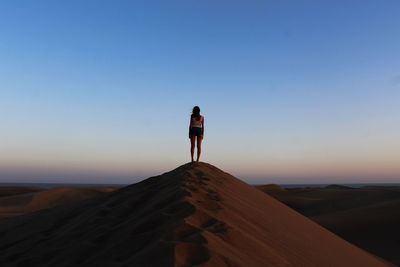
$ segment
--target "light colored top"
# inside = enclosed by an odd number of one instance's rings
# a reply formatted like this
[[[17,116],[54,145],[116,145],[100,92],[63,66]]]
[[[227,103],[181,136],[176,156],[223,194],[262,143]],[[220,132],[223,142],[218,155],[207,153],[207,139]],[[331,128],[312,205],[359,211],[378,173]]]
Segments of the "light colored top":
[[[204,121],[204,117],[202,116],[198,117],[195,117],[191,118],[190,125],[190,127],[193,127],[202,128],[202,122]]]

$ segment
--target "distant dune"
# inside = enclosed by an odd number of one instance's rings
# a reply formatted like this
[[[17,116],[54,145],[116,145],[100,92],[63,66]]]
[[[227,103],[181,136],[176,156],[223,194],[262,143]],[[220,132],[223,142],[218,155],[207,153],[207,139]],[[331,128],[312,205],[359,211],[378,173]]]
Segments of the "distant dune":
[[[0,221],[0,266],[145,266],[160,267],[175,266],[250,267],[267,266],[342,267],[346,266],[359,267],[390,266],[382,260],[347,242],[255,188],[206,163],[189,163],[165,174],[147,179],[139,183],[87,200],[47,209],[33,213]]]
[[[0,190],[6,196],[0,197],[0,219],[2,218],[11,217],[28,213],[61,205],[70,204],[76,202],[78,202],[92,198],[97,197],[113,190],[113,188],[89,188],[67,187],[62,187],[51,189],[30,189],[25,187],[19,188],[18,187],[10,188],[2,187]]]
[[[288,189],[283,192],[272,189],[267,185],[263,186],[257,186],[257,188],[267,193],[328,229],[356,245],[392,262],[397,265],[400,265],[400,233],[398,229],[400,224],[400,187],[387,187],[371,186],[360,188],[352,188],[343,186],[333,185],[322,188],[298,188]]]
[[[0,198],[3,197],[11,196],[21,194],[33,193],[38,192],[44,190],[41,188],[33,187],[29,187],[23,186],[25,187],[13,186],[0,186]]]
[[[268,192],[275,192],[277,193],[284,192],[287,190],[282,187],[276,184],[269,184],[265,185],[261,185],[257,186],[257,188],[263,191]]]
[[[332,184],[327,186],[326,185],[325,189],[352,189],[352,187],[345,186],[343,185]]]

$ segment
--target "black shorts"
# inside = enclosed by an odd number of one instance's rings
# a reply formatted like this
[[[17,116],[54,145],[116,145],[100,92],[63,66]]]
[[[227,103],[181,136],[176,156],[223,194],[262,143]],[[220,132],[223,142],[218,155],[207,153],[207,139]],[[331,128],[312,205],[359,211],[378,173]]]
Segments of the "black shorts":
[[[197,136],[202,136],[202,128],[196,127],[191,127],[190,130],[189,135],[190,137]]]

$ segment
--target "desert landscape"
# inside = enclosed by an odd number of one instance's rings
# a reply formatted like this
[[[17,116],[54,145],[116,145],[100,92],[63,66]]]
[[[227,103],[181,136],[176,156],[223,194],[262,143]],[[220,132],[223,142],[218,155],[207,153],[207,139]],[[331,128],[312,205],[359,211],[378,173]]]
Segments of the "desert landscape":
[[[400,49],[400,1],[190,1],[184,0],[126,1],[1,1],[0,17],[0,267],[330,267],[367,267],[400,266],[400,141]]]
[[[0,219],[17,216],[18,215],[26,214],[48,208],[71,203],[78,203],[84,200],[103,195],[106,193],[111,192],[117,189],[116,187],[94,187],[90,188],[72,187],[62,187],[50,188],[52,189],[38,187],[14,186],[4,186],[0,188]]]
[[[400,235],[398,229],[400,222],[400,187],[392,186],[366,186],[359,188],[355,188],[337,185],[332,185],[324,187],[296,188],[283,188],[277,185],[272,185],[257,186],[257,188],[263,191],[324,227],[348,241],[372,253],[388,260],[397,265],[400,265]]]
[[[2,199],[3,207],[10,203],[13,196],[25,215],[17,214],[6,214],[0,222],[0,248],[2,252],[0,256],[0,266],[204,266],[361,266],[392,266],[388,262],[344,240],[270,196],[213,166],[205,163],[188,163],[162,175],[149,178],[141,182],[119,189],[53,189],[41,191],[34,188],[24,188],[25,192],[11,196],[3,188]]]

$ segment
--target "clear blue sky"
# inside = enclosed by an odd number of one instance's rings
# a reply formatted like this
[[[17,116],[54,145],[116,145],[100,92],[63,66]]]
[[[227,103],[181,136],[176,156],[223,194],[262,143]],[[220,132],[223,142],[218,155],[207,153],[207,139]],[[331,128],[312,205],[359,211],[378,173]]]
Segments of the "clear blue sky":
[[[33,1],[1,1],[0,13],[0,182],[106,182],[127,183],[169,170],[189,160],[189,140],[186,135],[191,107],[198,105],[202,108],[206,124],[203,160],[250,182],[300,183],[329,182],[400,182],[400,1],[197,1],[93,1]]]

